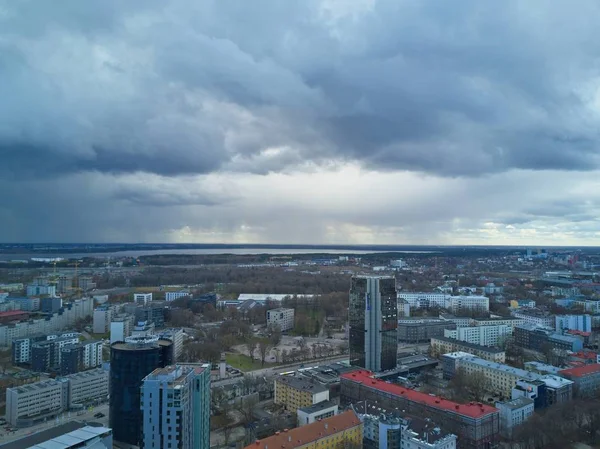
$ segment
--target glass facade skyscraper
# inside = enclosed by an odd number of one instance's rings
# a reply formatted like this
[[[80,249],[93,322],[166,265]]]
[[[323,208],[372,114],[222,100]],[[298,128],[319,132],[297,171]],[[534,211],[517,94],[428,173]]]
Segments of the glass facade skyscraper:
[[[398,321],[396,284],[394,277],[374,276],[356,276],[352,278],[349,301],[349,341],[350,365],[362,367],[377,372],[395,368],[397,364],[397,331]]]
[[[145,377],[157,368],[161,368],[173,363],[173,353],[172,342],[165,340],[160,340],[155,335],[145,337],[128,337],[125,342],[115,342],[111,346],[110,387],[109,417],[110,426],[113,430],[114,440],[120,442],[138,446],[142,438],[142,412],[140,406],[140,388]]]

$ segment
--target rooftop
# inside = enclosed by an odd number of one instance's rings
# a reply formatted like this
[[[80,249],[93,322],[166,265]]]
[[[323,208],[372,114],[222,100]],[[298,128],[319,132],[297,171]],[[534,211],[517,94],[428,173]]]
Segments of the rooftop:
[[[19,449],[35,447],[39,444],[48,441],[52,439],[86,427],[85,423],[78,421],[70,421],[65,423],[36,433],[5,444],[0,446],[1,449]],[[59,449],[65,446],[58,446]]]
[[[504,351],[500,349],[495,347],[485,346],[467,342],[462,341],[452,338],[440,336],[436,337],[432,337],[432,340],[438,340],[470,348],[476,350],[488,352],[496,354],[503,353]]]
[[[520,397],[509,401],[496,403],[499,405],[505,408],[509,408],[513,410],[517,409],[533,404],[534,402],[532,399],[524,397]]]
[[[358,370],[351,373],[342,374],[342,379],[354,382],[358,382],[367,387],[386,392],[398,396],[404,396],[409,400],[415,402],[420,403],[433,408],[446,411],[471,418],[479,418],[497,412],[496,408],[485,404],[472,402],[468,404],[462,404],[433,395],[428,394],[405,388],[398,385],[372,378],[373,373],[367,370]]]
[[[319,383],[313,382],[307,379],[291,376],[281,376],[276,378],[276,382],[283,383],[297,390],[301,390],[308,391],[314,394],[322,392],[327,391],[327,388]]]
[[[571,368],[560,371],[559,374],[564,376],[573,377],[582,377],[600,372],[600,364],[596,363],[594,364],[590,364],[579,367]]]
[[[305,407],[299,408],[298,411],[301,411],[305,413],[310,414],[327,409],[333,407],[337,407],[336,403],[330,400],[326,401],[324,401]]]
[[[297,428],[289,430],[285,429],[270,437],[258,441],[249,445],[244,449],[268,449],[269,447],[273,449],[290,449],[306,445],[310,443],[361,425],[361,421],[354,411],[350,410],[343,413]]]
[[[0,312],[0,318],[15,316],[19,316],[24,314],[28,315],[29,314],[25,311],[20,310],[16,310],[14,311],[8,311]]]

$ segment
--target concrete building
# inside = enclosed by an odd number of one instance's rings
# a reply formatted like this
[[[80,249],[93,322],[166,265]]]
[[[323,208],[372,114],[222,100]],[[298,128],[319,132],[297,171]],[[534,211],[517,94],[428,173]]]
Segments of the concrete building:
[[[285,409],[295,413],[298,409],[329,400],[329,390],[321,384],[304,378],[288,375],[276,377],[274,383],[274,403],[283,405]]]
[[[245,449],[274,449],[283,447],[287,449],[337,449],[341,447],[350,447],[361,448],[363,443],[363,424],[354,411],[350,410],[345,412],[301,427],[293,429],[285,429],[270,437],[259,440],[245,447]]]
[[[502,286],[498,286],[493,283],[487,283],[483,288],[483,293],[487,295],[487,294],[492,295],[502,294],[504,290]]]
[[[37,342],[46,340],[46,337],[42,335],[33,336],[22,338],[17,339],[12,342],[12,363],[16,365],[20,364],[31,363],[31,344]]]
[[[555,328],[556,332],[561,333],[567,330],[575,330],[585,332],[592,332],[592,322],[591,315],[555,315]]]
[[[447,308],[448,299],[452,296],[450,294],[430,292],[399,292],[396,298],[406,300],[411,308],[430,308],[435,307],[444,309]]]
[[[186,297],[190,297],[191,293],[188,291],[182,290],[184,291],[173,291],[167,292],[165,293],[165,297],[166,301],[170,302],[180,298]]]
[[[170,329],[165,329],[159,332],[158,333],[159,338],[171,341],[173,344],[173,350],[175,361],[179,359],[182,353],[183,349],[183,345],[184,333],[183,329],[179,328],[168,328]]]
[[[62,275],[58,277],[57,288],[57,292],[63,294],[61,293],[66,293],[70,290],[72,289],[72,285],[73,281],[71,276]]]
[[[152,303],[152,298],[153,294],[151,293],[135,293],[134,296],[134,302],[137,304],[148,305],[151,301]]]
[[[297,409],[297,422],[298,427],[313,423],[313,422],[333,416],[338,415],[338,404],[328,400],[326,401],[322,401],[315,404]]]
[[[138,321],[134,326],[130,336],[135,337],[142,337],[154,335],[155,331],[155,324],[151,321]]]
[[[54,339],[35,342],[31,344],[31,370],[38,372],[47,372],[60,369],[62,352],[61,351],[64,346],[75,345],[79,343],[79,337],[77,336],[71,337],[67,336]]]
[[[515,318],[523,319],[525,323],[535,325],[541,327],[549,327],[553,328],[555,325],[555,320],[554,316],[547,314],[536,309],[520,309],[512,313]]]
[[[38,311],[40,308],[40,298],[36,297],[8,297],[6,301],[18,304],[19,310],[27,311],[29,312]]]
[[[34,297],[45,296],[56,297],[56,286],[52,285],[28,285],[26,291],[27,297]]]
[[[41,422],[54,417],[63,412],[67,406],[67,387],[66,383],[55,380],[47,380],[12,388],[7,388],[6,393],[6,420],[9,425],[16,427],[28,427],[36,423]]]
[[[452,330],[444,330],[444,337],[451,338],[466,342],[483,346],[496,346],[505,338],[509,337],[512,333],[510,327],[506,325],[495,325],[493,326],[479,326],[463,327]]]
[[[499,426],[499,413],[497,409],[488,405],[475,403],[461,404],[442,398],[402,387],[373,377],[373,373],[365,370],[359,370],[341,375],[341,393],[340,404],[343,406],[364,401],[377,404],[382,413],[390,413],[396,410],[401,410],[405,413],[412,416],[426,416],[441,426],[440,430],[457,435],[461,448],[476,449],[486,449],[495,445],[498,440]]]
[[[583,350],[583,339],[576,336],[562,335],[554,332],[552,328],[543,328],[530,324],[525,324],[515,327],[513,336],[515,345],[528,349],[540,352],[544,352],[549,347],[555,350],[577,352]]]
[[[99,402],[104,402],[108,399],[109,391],[109,373],[103,369],[99,368],[69,375],[60,379],[67,382],[68,387],[68,408],[72,409],[88,405]]]
[[[498,348],[471,343],[447,337],[433,337],[430,342],[432,351],[435,356],[448,353],[460,351],[471,354],[486,360],[501,363],[505,363],[505,351]]]
[[[87,276],[83,275],[76,278],[76,280],[78,288],[85,292],[93,289],[96,288],[96,284],[93,280],[93,276]]]
[[[33,449],[113,449],[112,430],[106,427],[88,426],[85,423],[76,421],[69,421],[63,424],[60,424],[18,439],[2,445],[2,449],[22,449],[26,448]]]
[[[143,442],[142,447],[147,448],[157,447],[187,449],[209,449],[210,445],[210,364],[199,366],[170,366],[156,369],[143,379],[141,390],[141,401],[140,405],[143,412]]]
[[[278,326],[280,330],[285,332],[294,328],[294,309],[290,308],[275,308],[267,311],[267,326]]]
[[[397,292],[394,277],[384,276],[352,276],[349,303],[349,343],[350,365],[364,367],[374,371],[383,371],[395,368],[397,364],[398,326]]]
[[[44,297],[40,299],[40,311],[46,313],[58,313],[62,306],[62,298],[58,297]]]
[[[534,400],[527,398],[521,397],[519,398],[504,402],[497,402],[496,407],[500,413],[500,433],[507,438],[512,438],[512,433],[514,428],[522,424],[534,414]]]
[[[83,365],[84,369],[102,366],[103,360],[103,342],[99,340],[89,340],[81,343],[83,350]]]
[[[134,317],[130,315],[122,315],[117,317],[113,317],[113,319],[110,324],[110,340],[111,344],[120,341],[125,341],[126,338],[131,336],[131,334],[134,324]]]
[[[559,371],[559,375],[568,379],[574,382],[574,393],[576,397],[589,397],[597,395],[597,394],[600,389],[600,364],[595,363],[579,367],[571,368]]]
[[[431,338],[444,336],[444,331],[448,329],[453,330],[457,328],[456,324],[449,321],[438,319],[405,318],[398,320],[398,341],[405,343],[422,343],[429,342]]]
[[[533,300],[527,299],[522,299],[520,300],[511,300],[509,304],[510,304],[510,308],[514,309],[527,308],[535,308],[537,303]]]
[[[94,311],[93,316],[93,333],[98,334],[106,334],[110,332],[110,324],[113,318],[113,314],[115,313],[114,307],[109,305],[98,306]]]
[[[470,295],[472,296],[449,296],[447,303],[447,309],[454,313],[459,313],[460,311],[475,310],[481,312],[489,312],[489,298],[482,296]]]
[[[398,318],[406,318],[410,317],[410,307],[409,303],[405,300],[399,297],[398,302]]]

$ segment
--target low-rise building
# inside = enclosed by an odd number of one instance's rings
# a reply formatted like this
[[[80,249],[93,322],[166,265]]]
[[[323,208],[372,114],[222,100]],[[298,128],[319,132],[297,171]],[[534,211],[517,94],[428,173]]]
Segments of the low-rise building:
[[[245,449],[273,449],[277,448],[296,449],[336,449],[342,447],[362,447],[363,443],[363,423],[353,410],[349,410],[345,412],[295,429],[279,431],[274,435],[255,442],[245,447]]]
[[[438,319],[405,318],[398,320],[398,327],[397,331],[398,335],[398,341],[406,343],[420,343],[429,342],[431,338],[442,336],[444,336],[444,331],[448,329],[456,329],[456,324],[449,321]]]
[[[595,396],[600,389],[600,364],[594,363],[578,367],[561,370],[558,374],[574,382],[574,392],[576,397],[584,397]]]
[[[515,345],[528,349],[540,352],[544,352],[549,347],[558,350],[576,352],[583,350],[583,339],[577,336],[567,335],[561,335],[554,332],[553,328],[543,328],[533,324],[528,323],[522,325],[516,326],[513,333]]]
[[[39,422],[45,421],[54,417],[61,413],[65,410],[67,403],[66,384],[57,380],[46,380],[13,388],[6,389],[6,420],[9,425],[16,427],[27,427]]]
[[[137,305],[138,304],[146,305],[152,302],[153,294],[151,293],[134,293],[134,301]]]
[[[165,293],[165,298],[167,302],[173,301],[180,298],[189,297],[192,295],[189,291],[182,290],[180,291],[170,291]]]
[[[554,316],[543,312],[537,309],[520,309],[511,313],[516,318],[522,319],[526,323],[542,327],[555,327],[555,320]]]
[[[338,415],[338,405],[331,401],[327,400],[309,406],[303,407],[297,409],[297,419],[298,427],[313,423],[313,422],[333,416]]]
[[[496,347],[485,346],[477,344],[446,337],[433,337],[430,342],[432,352],[435,358],[436,357],[443,354],[460,351],[472,354],[483,359],[500,363],[505,363],[505,351],[502,350]]]
[[[276,377],[274,383],[274,403],[283,405],[287,410],[295,412],[300,408],[309,406],[320,402],[329,400],[329,390],[319,383],[311,381],[307,379],[288,375]]]
[[[285,332],[294,328],[294,309],[290,308],[275,308],[267,311],[267,326],[278,326],[280,330]]]
[[[73,408],[88,405],[93,403],[107,401],[109,392],[109,372],[99,368],[73,374],[61,378],[59,379],[67,383],[68,387],[68,395],[67,408]]]
[[[504,402],[497,402],[496,405],[500,413],[500,431],[502,435],[508,438],[512,438],[513,429],[522,424],[531,417],[534,411],[534,400],[527,398],[521,397],[519,398]]]
[[[533,300],[527,299],[521,299],[519,300],[511,300],[509,304],[510,304],[510,308],[514,309],[529,308],[535,308],[537,303]]]
[[[2,445],[2,449],[23,449],[25,448],[34,449],[113,449],[113,444],[112,429],[104,427],[89,426],[82,422],[74,421],[70,421],[39,431]]]

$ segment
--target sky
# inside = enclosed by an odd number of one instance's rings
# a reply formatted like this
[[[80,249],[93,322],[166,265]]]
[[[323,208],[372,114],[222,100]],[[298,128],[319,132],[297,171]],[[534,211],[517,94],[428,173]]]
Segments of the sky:
[[[407,0],[105,0],[91,4],[80,0],[0,0],[0,242],[105,242],[383,244],[599,245],[600,237],[600,3],[596,0],[555,1]]]

